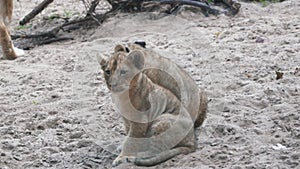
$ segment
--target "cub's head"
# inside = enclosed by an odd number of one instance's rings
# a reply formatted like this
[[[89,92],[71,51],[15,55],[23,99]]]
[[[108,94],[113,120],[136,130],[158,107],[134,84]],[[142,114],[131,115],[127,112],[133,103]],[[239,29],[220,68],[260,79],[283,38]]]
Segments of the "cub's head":
[[[135,44],[128,44],[128,46],[118,45],[115,47],[114,52],[110,58],[106,59],[102,58],[100,61],[101,69],[102,69],[104,73],[104,77],[108,88],[113,92],[121,92],[128,89],[131,81],[135,75],[139,73],[143,69],[144,65],[144,54],[142,50],[144,50],[144,47],[139,44],[133,43]]]

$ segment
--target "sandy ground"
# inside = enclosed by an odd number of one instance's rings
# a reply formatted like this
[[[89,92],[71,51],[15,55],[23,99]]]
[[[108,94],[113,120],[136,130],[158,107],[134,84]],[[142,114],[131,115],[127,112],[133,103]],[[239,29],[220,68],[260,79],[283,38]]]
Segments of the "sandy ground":
[[[216,169],[220,168],[237,169],[282,169],[299,168],[300,154],[300,8],[300,1],[292,0],[263,7],[259,4],[243,3],[241,12],[233,18],[225,16],[213,17],[205,17],[200,13],[182,11],[178,16],[160,16],[154,13],[128,14],[120,14],[112,18],[96,29],[87,31],[83,30],[73,32],[76,40],[42,46],[26,51],[26,55],[13,61],[0,61],[0,169],[37,168],[111,168],[111,164],[117,153],[117,148],[124,137],[124,131],[121,120],[112,103],[109,92],[105,85],[96,57],[98,53],[109,55],[116,44],[131,42],[137,40],[145,40],[148,46],[177,63],[193,76],[198,85],[206,90],[210,99],[208,117],[205,125],[197,130],[197,139],[198,147],[196,152],[186,155],[181,155],[153,168],[183,168]],[[84,11],[83,6],[74,0],[57,2],[32,21],[33,29],[39,25],[45,25],[45,18],[49,18],[49,12],[65,15],[80,16]],[[15,3],[16,12],[14,16],[13,33],[17,29],[16,21],[41,0],[23,0]],[[276,80],[276,70],[283,73],[282,79]],[[131,165],[124,165],[117,168],[138,168]]]

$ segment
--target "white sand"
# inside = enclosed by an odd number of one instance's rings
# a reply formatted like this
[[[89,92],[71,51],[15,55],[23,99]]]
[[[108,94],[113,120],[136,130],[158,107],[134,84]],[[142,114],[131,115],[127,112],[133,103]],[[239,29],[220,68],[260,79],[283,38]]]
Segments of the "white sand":
[[[147,41],[147,46],[176,62],[192,75],[198,85],[206,90],[210,99],[208,117],[205,125],[197,130],[197,139],[198,147],[196,152],[186,155],[181,155],[153,168],[163,169],[168,168],[231,168],[235,169],[250,168],[284,169],[299,168],[300,152],[300,2],[296,0],[292,0],[263,7],[259,4],[242,3],[241,13],[232,18],[225,16],[213,17],[205,17],[200,13],[183,12],[177,16],[162,17],[155,14],[122,14],[110,19],[96,30],[82,31],[73,33],[78,37],[73,41],[42,46],[29,50],[26,55],[13,61],[0,60],[0,169],[36,168],[111,168],[112,161],[116,156],[116,150],[124,136],[122,123],[114,108],[97,62],[96,53],[109,55],[116,44],[143,40]],[[82,6],[76,8],[76,0],[68,0],[63,4],[51,5],[47,10],[53,13],[57,13],[56,9],[63,9],[82,13]],[[33,7],[38,0],[25,0],[15,4],[16,8],[15,20],[21,17]],[[50,15],[45,12],[32,21],[33,26],[46,22],[41,19]],[[276,71],[284,72],[283,79],[276,80]],[[117,168],[138,168],[131,165],[122,165]],[[263,43],[255,42],[260,38],[264,39]],[[16,20],[12,27],[16,28]]]

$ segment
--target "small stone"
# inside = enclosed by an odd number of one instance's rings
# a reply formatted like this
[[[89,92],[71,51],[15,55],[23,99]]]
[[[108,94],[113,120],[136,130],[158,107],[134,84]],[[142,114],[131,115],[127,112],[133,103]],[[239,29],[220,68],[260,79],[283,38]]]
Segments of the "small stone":
[[[59,148],[57,147],[46,147],[45,149],[51,153],[52,154],[59,153]]]
[[[218,159],[223,160],[227,160],[228,158],[228,156],[224,154],[220,154],[219,156],[218,154]]]
[[[278,80],[283,78],[283,74],[285,74],[283,72],[275,71],[276,75],[276,80]]]
[[[83,134],[83,132],[74,132],[76,133],[72,133],[69,137],[71,139],[75,139],[80,138]]]
[[[50,115],[54,115],[59,113],[56,111],[51,111],[47,113]]]
[[[256,37],[256,38],[255,42],[258,43],[263,43],[264,41],[265,40],[261,37]]]
[[[299,154],[295,154],[291,155],[291,158],[294,160],[299,160],[300,158],[300,152]]]
[[[13,157],[13,158],[18,161],[22,161],[23,157],[22,159],[21,155],[17,154],[15,154],[11,156]]]
[[[278,143],[274,146],[272,146],[272,149],[277,150],[286,150],[287,148],[287,147],[279,143]]]
[[[93,142],[89,140],[80,140],[77,145],[79,149],[80,148],[85,147],[89,147]]]
[[[300,68],[296,67],[298,68],[295,68],[294,75],[299,76],[300,76]]]
[[[224,112],[230,112],[230,108],[228,106],[224,106],[223,110],[221,111]]]
[[[239,57],[235,57],[231,60],[234,61],[240,61],[242,59]]]
[[[59,95],[55,94],[54,94],[50,96],[52,97],[50,98],[54,99],[59,98]]]
[[[235,38],[236,41],[241,42],[245,40],[244,38],[240,37],[239,38]]]
[[[292,49],[285,49],[286,52],[290,53],[294,53],[296,52]]]
[[[39,130],[45,130],[45,127],[42,125],[38,125],[37,128]]]
[[[288,157],[284,155],[279,157],[281,160],[285,160],[289,158]]]
[[[253,131],[258,135],[260,135],[264,133],[260,130],[256,128],[254,128]]]
[[[71,123],[71,120],[69,119],[63,119],[62,122],[65,123]]]
[[[220,144],[220,142],[213,142],[209,145],[214,146],[216,146]]]
[[[16,147],[16,143],[12,142],[10,142],[4,141],[6,142],[2,142],[2,148],[4,149],[11,150],[15,148]]]

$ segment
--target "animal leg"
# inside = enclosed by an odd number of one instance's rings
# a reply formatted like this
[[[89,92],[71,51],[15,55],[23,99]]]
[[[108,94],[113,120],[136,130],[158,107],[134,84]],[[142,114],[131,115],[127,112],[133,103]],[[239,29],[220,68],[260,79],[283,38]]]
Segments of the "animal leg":
[[[139,157],[132,159],[128,159],[128,161],[132,160],[131,163],[132,161],[135,165],[142,166],[153,166],[159,164],[168,160],[180,154],[187,154],[191,152],[195,151],[196,146],[195,145],[195,141],[194,128],[191,128],[187,135],[176,145],[170,149],[165,151],[163,151],[153,156],[145,157]],[[152,126],[151,130],[151,134],[160,137],[159,135],[164,133],[165,132],[174,125],[180,125],[180,123],[175,123],[177,116],[175,115],[167,115],[165,114],[160,117]],[[163,141],[165,142],[159,143],[163,145],[168,144],[169,140],[165,140]],[[175,139],[171,137],[178,137],[175,135],[170,135],[169,139]],[[186,122],[183,119],[182,123]],[[181,129],[185,130],[185,128]]]
[[[146,137],[147,132],[149,124],[145,123],[130,122],[125,120],[124,118],[125,122],[127,122],[128,123],[126,128],[128,128],[129,126],[128,136],[125,140],[123,144],[121,152],[118,156],[113,162],[112,166],[114,167],[119,165],[122,163],[127,163],[133,161],[136,157],[136,155],[142,147],[144,145],[140,145],[143,144],[139,141],[136,141],[136,139],[138,140]]]
[[[1,20],[0,22],[0,45],[1,45],[4,56],[4,58],[11,60],[16,59],[17,57],[17,56],[14,50],[13,43],[10,36],[9,31],[8,31],[6,26]]]

